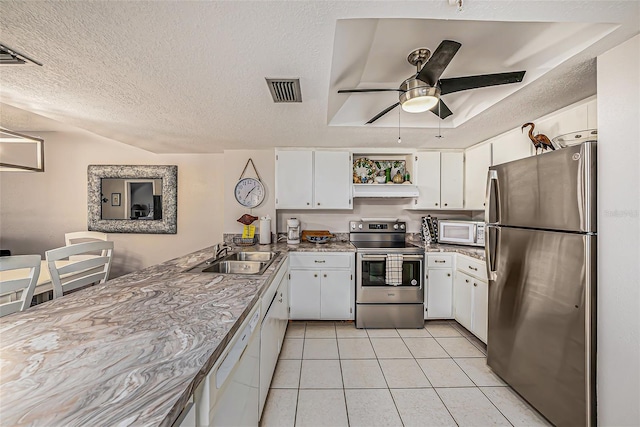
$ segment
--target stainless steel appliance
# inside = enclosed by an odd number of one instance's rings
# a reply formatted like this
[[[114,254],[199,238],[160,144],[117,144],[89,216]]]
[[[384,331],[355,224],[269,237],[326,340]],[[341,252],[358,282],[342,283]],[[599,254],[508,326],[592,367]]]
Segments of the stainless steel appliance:
[[[439,243],[445,243],[461,245],[476,246],[484,247],[485,243],[485,223],[476,221],[444,220],[440,220],[438,224],[438,235]]]
[[[588,142],[534,157],[490,167],[487,189],[487,241],[486,250],[489,279],[488,365],[523,397],[555,425],[596,425],[595,379],[596,263],[596,142]]]
[[[424,290],[423,285],[424,249],[405,242],[406,232],[406,223],[391,221],[351,221],[350,226],[350,241],[356,248],[356,328],[420,328],[424,326]],[[389,256],[396,258],[395,255],[402,255],[399,285],[387,284],[387,264]]]

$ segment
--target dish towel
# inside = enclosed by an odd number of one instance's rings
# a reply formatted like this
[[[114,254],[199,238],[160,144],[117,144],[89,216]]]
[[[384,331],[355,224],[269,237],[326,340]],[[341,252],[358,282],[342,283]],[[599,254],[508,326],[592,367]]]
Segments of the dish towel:
[[[385,281],[387,285],[398,286],[402,284],[402,272],[403,254],[388,254],[386,257],[386,268]]]

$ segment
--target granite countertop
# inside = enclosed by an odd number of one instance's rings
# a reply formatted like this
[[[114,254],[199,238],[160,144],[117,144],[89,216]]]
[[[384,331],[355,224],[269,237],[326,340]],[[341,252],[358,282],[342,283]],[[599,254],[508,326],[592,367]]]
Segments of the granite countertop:
[[[268,245],[257,245],[246,247],[240,247],[237,249],[246,250],[271,251],[292,252],[355,252],[357,248],[347,241],[336,241],[332,240],[323,244],[316,243],[302,242],[299,244],[288,244],[285,242],[279,242]]]
[[[74,426],[121,425],[167,426],[172,424],[194,390],[215,363],[229,341],[272,280],[275,272],[287,254],[284,250],[261,276],[205,274],[184,273],[186,269],[211,258],[211,247],[56,299],[0,319],[1,350],[0,409],[3,425],[70,425]]]
[[[412,240],[406,240],[410,243],[415,245],[419,247],[424,247],[426,252],[453,252],[462,254],[485,262],[485,248],[467,246],[446,244],[432,243],[427,245],[421,240],[410,239]]]

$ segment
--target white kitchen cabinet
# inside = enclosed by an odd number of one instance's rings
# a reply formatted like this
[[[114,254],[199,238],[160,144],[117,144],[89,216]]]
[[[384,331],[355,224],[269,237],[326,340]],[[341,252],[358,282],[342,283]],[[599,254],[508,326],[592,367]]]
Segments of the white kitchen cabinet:
[[[465,153],[465,166],[464,205],[465,209],[476,210],[484,210],[485,206],[486,186],[488,170],[491,165],[491,144],[483,144],[467,150]]]
[[[460,152],[446,152],[430,151],[417,153],[415,159],[415,181],[419,191],[419,196],[414,203],[413,209],[458,209],[463,207],[463,200],[464,154]]]
[[[275,182],[276,204],[276,208],[284,209],[293,208],[312,208],[313,196],[313,151],[284,151],[278,150],[276,153],[276,178]]]
[[[314,154],[314,207],[317,209],[352,209],[352,197],[351,193],[352,185],[352,162],[350,153],[339,151],[316,151]]]
[[[415,160],[416,162],[414,168],[415,182],[419,191],[419,196],[415,201],[415,208],[440,209],[440,152],[436,151],[430,151],[428,152],[420,152],[416,154]]]
[[[276,155],[276,165],[275,204],[277,209],[352,209],[352,166],[350,153],[345,151],[277,150]]]
[[[473,283],[473,294],[472,327],[472,331],[479,339],[485,343],[487,343],[488,324],[488,282],[474,278]]]
[[[453,255],[433,255],[427,254],[427,264],[426,281],[425,319],[448,319],[453,318],[453,272],[452,265]]]
[[[496,165],[531,156],[534,154],[533,146],[525,131],[524,134],[519,127],[499,136],[491,141],[492,147],[492,165]]]
[[[441,209],[459,209],[463,208],[463,201],[464,153],[462,152],[441,152],[441,165],[440,169],[441,177],[440,181],[441,191],[440,200],[441,198]]]
[[[289,277],[290,283],[290,319],[320,319],[321,289],[321,280],[320,276],[321,272],[318,270],[301,270],[291,268]]]
[[[273,375],[284,340],[286,329],[288,322],[288,263],[286,262],[281,266],[268,290],[263,294],[262,307],[262,312],[267,314],[262,319],[260,345],[260,374],[259,415],[261,416],[266,400]]]
[[[321,286],[320,317],[323,319],[344,320],[352,318],[351,289],[351,272],[347,270],[321,270]]]
[[[486,275],[486,271],[482,262],[476,259],[459,254],[457,254],[455,279],[454,280],[454,308],[455,320],[479,338],[482,342],[487,343],[488,305],[488,285]]]
[[[459,271],[456,271],[456,276],[454,282],[454,289],[453,293],[454,297],[454,314],[455,320],[471,332],[472,326],[472,282],[473,278]]]
[[[348,320],[354,319],[355,288],[354,283],[354,253],[311,253],[290,253],[290,319]]]
[[[597,107],[595,98],[589,101],[569,107],[551,115],[536,123],[534,134],[541,133],[545,134],[549,139],[553,139],[554,137],[570,133],[575,133],[589,129],[594,129],[597,127],[596,114]]]

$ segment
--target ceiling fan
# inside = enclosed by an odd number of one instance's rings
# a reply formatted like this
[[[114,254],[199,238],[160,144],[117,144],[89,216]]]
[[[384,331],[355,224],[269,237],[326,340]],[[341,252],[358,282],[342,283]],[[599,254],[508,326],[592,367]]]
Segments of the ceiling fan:
[[[347,89],[339,90],[338,93],[356,93],[394,91],[399,92],[399,102],[390,106],[369,120],[366,124],[371,124],[401,104],[403,110],[409,112],[423,112],[430,110],[442,119],[452,115],[451,111],[440,98],[441,95],[477,88],[521,82],[526,71],[469,76],[439,79],[461,46],[461,43],[450,40],[443,40],[432,55],[427,48],[417,48],[408,55],[407,60],[410,64],[416,66],[417,72],[402,83],[398,89]]]

